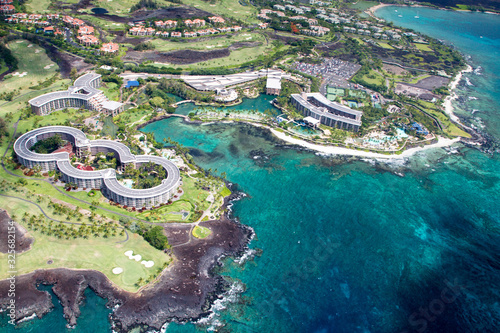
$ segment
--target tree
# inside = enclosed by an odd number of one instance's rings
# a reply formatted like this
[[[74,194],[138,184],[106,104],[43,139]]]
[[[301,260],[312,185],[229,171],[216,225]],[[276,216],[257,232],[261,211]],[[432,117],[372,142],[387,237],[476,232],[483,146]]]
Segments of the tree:
[[[166,249],[168,245],[168,241],[167,237],[163,234],[163,228],[160,226],[154,226],[146,232],[143,234],[144,239],[154,247],[160,250],[162,250]]]
[[[74,80],[77,78],[77,69],[74,67],[73,66],[70,72],[70,77],[73,81]]]

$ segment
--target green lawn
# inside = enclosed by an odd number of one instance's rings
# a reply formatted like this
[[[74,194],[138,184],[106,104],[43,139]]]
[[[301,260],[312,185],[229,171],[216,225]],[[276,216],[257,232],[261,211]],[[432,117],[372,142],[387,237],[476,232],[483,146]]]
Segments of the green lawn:
[[[434,52],[434,50],[430,48],[427,44],[413,43],[413,44],[418,50],[426,52]]]
[[[211,235],[212,231],[208,228],[201,226],[198,225],[193,228],[192,233],[194,237],[201,239],[205,238]]]
[[[75,119],[76,116],[79,116],[85,118],[97,113],[86,110],[82,112],[76,109],[69,109],[65,110],[59,110],[55,111],[48,115],[44,116],[34,116],[27,119],[21,120],[18,125],[18,131],[24,133],[34,128],[35,123],[43,126],[64,125],[67,120],[71,119]]]
[[[444,128],[443,129],[444,133],[451,136],[456,137],[463,137],[470,138],[469,134],[461,129],[456,125],[450,121],[449,117],[438,109],[436,107],[433,103],[424,101],[418,101],[418,103],[425,111],[439,119]]]
[[[364,11],[370,8],[379,4],[379,2],[371,1],[355,1],[357,2],[349,3],[349,7],[357,9],[361,11]]]
[[[86,21],[90,21],[91,23],[100,27],[104,29],[105,30],[122,30],[129,27],[126,24],[108,21],[109,20],[102,19],[98,17],[90,15],[83,15],[82,15],[78,17]],[[91,12],[91,8],[88,8],[86,11],[90,14]],[[109,40],[113,39],[108,36],[108,40]]]
[[[385,85],[385,81],[382,75],[372,70],[370,70],[369,74],[366,74],[361,77],[361,79],[365,82],[370,84],[381,85]]]
[[[226,197],[230,195],[231,193],[231,192],[228,188],[224,186],[224,188],[220,191],[220,195],[223,197]]]
[[[138,125],[133,123],[138,121],[144,117],[149,115],[152,112],[149,110],[143,110],[145,109],[140,110],[136,108],[130,108],[113,118],[113,122],[116,124],[122,123],[133,126]]]
[[[112,281],[123,289],[130,291],[138,290],[135,284],[141,276],[144,280],[170,259],[163,252],[153,248],[139,236],[129,232],[130,239],[123,243],[116,243],[126,239],[125,234],[107,238],[97,237],[91,237],[87,239],[80,238],[67,240],[45,235],[37,231],[28,230],[30,235],[36,239],[31,250],[17,256],[17,269],[19,274],[25,274],[39,268],[56,268],[61,267],[81,269],[94,269],[102,272]],[[8,211],[10,215],[14,214],[17,216],[16,220],[23,224],[21,217],[26,212],[31,215],[38,215],[42,212],[34,205],[17,199],[1,197],[1,207]],[[141,254],[144,260],[153,260],[156,264],[151,268],[146,268],[138,262],[128,259],[123,253],[129,250],[133,250],[135,254]],[[48,207],[48,200],[38,203],[50,217],[63,221],[65,216],[55,215],[52,209]],[[0,254],[0,279],[6,278],[6,254]],[[1,193],[27,198],[32,201],[36,201],[36,196],[30,197],[24,192],[14,192],[10,191]],[[120,267],[124,269],[123,274],[116,275],[111,272],[114,267]],[[51,265],[46,264],[49,259],[54,260]],[[89,223],[88,218],[83,218],[82,222]],[[40,186],[38,193],[45,193]]]
[[[28,12],[39,13],[46,13],[53,12],[48,9],[49,5],[50,7],[51,1],[49,0],[28,0],[30,1],[26,2],[26,6],[28,10]]]
[[[5,79],[0,82],[0,93],[18,91],[22,94],[30,91],[29,86],[35,86],[56,74],[59,69],[58,65],[49,59],[44,49],[35,44],[31,44],[28,40],[17,40],[9,42],[8,46],[18,60],[19,63],[18,68],[14,73],[28,73],[22,77],[13,75],[10,77]]]
[[[196,0],[183,0],[182,3],[193,7],[207,11],[214,14],[220,15],[227,18],[232,18],[243,21],[247,23],[258,23],[259,21],[256,16],[257,12],[256,8],[250,5],[245,6],[241,5],[240,1],[230,0],[216,0],[212,2]]]
[[[393,47],[386,42],[379,42],[381,41],[377,42],[380,47],[387,49],[394,49]]]
[[[120,97],[120,93],[118,84],[113,82],[103,82],[101,89],[107,98],[113,101],[118,101]]]

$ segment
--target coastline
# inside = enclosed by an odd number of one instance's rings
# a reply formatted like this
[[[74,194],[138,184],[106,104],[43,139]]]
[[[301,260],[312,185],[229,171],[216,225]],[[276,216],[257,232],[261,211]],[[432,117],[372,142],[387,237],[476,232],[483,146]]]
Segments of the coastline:
[[[314,144],[298,139],[293,138],[285,134],[274,129],[269,129],[273,134],[280,139],[289,143],[295,145],[329,155],[344,155],[369,158],[386,159],[390,160],[393,159],[399,159],[411,156],[418,152],[433,148],[440,148],[452,145],[460,141],[460,137],[453,139],[449,139],[441,137],[438,137],[438,142],[434,144],[426,145],[422,147],[416,147],[405,150],[400,154],[395,154],[389,155],[372,152],[332,146],[323,146],[318,144]]]
[[[238,258],[244,255],[253,236],[253,230],[231,218],[230,208],[220,219],[199,223],[212,229],[212,235],[204,239],[192,239],[191,234],[191,225],[171,224],[162,225],[173,246],[173,254],[177,258],[169,268],[161,273],[156,282],[146,286],[135,293],[122,290],[114,284],[101,272],[95,270],[59,268],[49,269],[41,269],[16,277],[17,292],[15,296],[16,306],[15,314],[17,323],[36,317],[41,318],[53,308],[51,297],[48,292],[38,290],[36,286],[40,284],[52,286],[52,290],[63,306],[64,317],[70,326],[76,325],[80,312],[80,307],[84,292],[88,287],[99,296],[107,300],[107,306],[114,309],[111,315],[112,325],[115,332],[128,332],[134,328],[144,326],[158,330],[167,322],[185,322],[198,320],[209,315],[213,303],[230,288],[230,283],[221,276],[214,272],[214,268],[221,264],[221,259],[227,256]],[[236,192],[224,199],[223,211],[240,195]],[[8,292],[2,292],[0,298],[0,307],[4,307],[9,303]],[[1,280],[0,291],[9,290],[9,280]]]
[[[375,16],[375,12],[379,9],[385,7],[392,6],[401,7],[428,8],[432,9],[441,10],[461,12],[474,12],[487,14],[500,15],[500,12],[486,11],[482,12],[478,11],[474,11],[467,9],[462,9],[456,8],[452,9],[440,7],[434,7],[421,4],[393,4],[379,3],[379,4],[369,8],[366,10],[364,12],[378,20],[382,20],[381,19]]]
[[[459,118],[454,112],[454,108],[452,102],[458,98],[456,91],[458,85],[462,79],[464,73],[469,73],[473,71],[473,68],[467,63],[467,68],[459,72],[455,77],[449,84],[449,88],[451,93],[450,95],[446,97],[443,103],[445,113],[449,116],[452,121],[457,123],[465,127],[465,125],[461,123]]]

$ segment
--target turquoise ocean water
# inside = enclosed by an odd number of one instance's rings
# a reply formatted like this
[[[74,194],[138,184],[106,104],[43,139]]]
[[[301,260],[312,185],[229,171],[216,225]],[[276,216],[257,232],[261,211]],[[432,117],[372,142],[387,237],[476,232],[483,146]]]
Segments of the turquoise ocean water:
[[[208,329],[229,332],[496,332],[500,326],[500,185],[499,181],[500,159],[469,148],[428,150],[405,161],[383,162],[372,160],[359,161],[318,156],[314,153],[285,148],[268,132],[249,125],[225,124],[187,125],[181,119],[171,118],[149,125],[143,130],[155,133],[158,142],[167,136],[190,148],[196,162],[203,167],[227,173],[229,181],[236,183],[247,196],[233,204],[232,211],[239,221],[255,229],[255,236],[244,259],[237,261],[226,259],[220,272],[232,283],[232,289],[213,306],[214,314],[196,324],[169,324],[166,332],[194,332]],[[497,59],[500,33],[500,17],[483,14],[459,13],[419,9],[420,22],[413,22],[417,9],[396,8],[402,17],[393,14],[394,8],[388,7],[377,13],[382,17],[429,34],[453,44],[468,56],[475,69],[481,66],[480,70],[467,76],[472,85],[461,84],[460,113],[471,116],[472,109],[481,110],[473,114],[496,139],[500,137],[498,124],[500,95],[495,87],[500,69]],[[91,327],[93,332],[106,332],[104,302],[89,291],[78,327]],[[65,323],[59,306],[43,319],[23,324],[17,332],[56,332]],[[185,105],[182,109],[187,113],[192,106]]]

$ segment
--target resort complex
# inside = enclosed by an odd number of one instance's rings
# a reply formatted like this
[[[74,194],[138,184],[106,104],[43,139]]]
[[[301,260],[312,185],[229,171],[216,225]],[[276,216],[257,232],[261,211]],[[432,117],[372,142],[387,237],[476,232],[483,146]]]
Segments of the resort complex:
[[[168,202],[173,196],[181,182],[179,169],[171,162],[163,157],[143,155],[138,156],[131,154],[129,148],[118,142],[107,140],[89,140],[82,131],[75,128],[63,126],[49,126],[30,131],[18,138],[14,145],[14,150],[17,155],[18,162],[27,167],[32,168],[38,166],[43,171],[58,170],[61,174],[62,180],[76,184],[79,188],[99,189],[109,199],[119,204],[140,209],[155,207]],[[70,156],[74,154],[79,157],[85,154],[95,155],[100,152],[113,154],[119,163],[118,169],[123,171],[128,164],[134,168],[138,168],[147,163],[151,162],[162,166],[166,171],[167,176],[158,186],[147,189],[134,189],[128,188],[119,183],[116,177],[116,171],[110,168],[102,170],[88,171],[75,168],[70,162]],[[57,134],[63,139],[71,143],[73,148],[72,152],[56,152],[52,154],[41,154],[33,152],[29,149],[39,141],[47,139]]]
[[[49,93],[34,98],[29,101],[33,112],[38,115],[46,115],[51,113],[52,111],[67,108],[83,108],[97,111],[114,116],[123,111],[123,104],[118,102],[108,100],[102,91],[98,90],[101,84],[101,75],[93,73],[88,73],[75,80],[74,85],[69,87],[67,91],[61,91]]]
[[[261,78],[272,78],[277,80],[279,85],[279,80],[282,78],[290,78],[290,74],[286,74],[279,70],[271,69],[264,69],[257,71],[247,72],[225,75],[184,75],[180,77],[184,82],[193,88],[200,91],[215,91],[218,89],[222,89],[250,82],[255,81]]]
[[[296,107],[296,109],[307,117],[311,117],[320,121],[320,123],[328,126],[357,132],[362,124],[361,119],[363,112],[361,111],[354,110],[346,106],[330,101],[320,93],[303,93],[299,94],[292,94],[291,97],[292,105]]]

